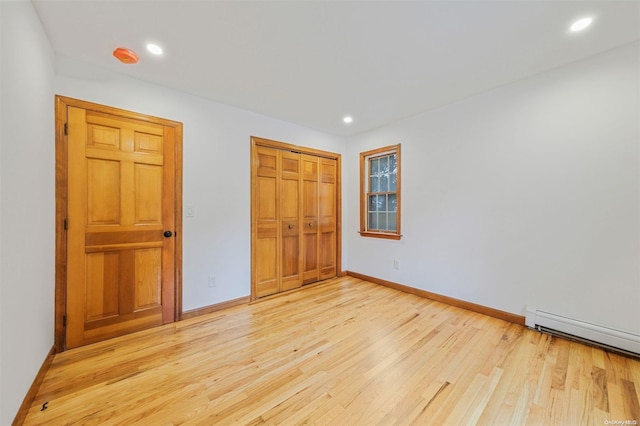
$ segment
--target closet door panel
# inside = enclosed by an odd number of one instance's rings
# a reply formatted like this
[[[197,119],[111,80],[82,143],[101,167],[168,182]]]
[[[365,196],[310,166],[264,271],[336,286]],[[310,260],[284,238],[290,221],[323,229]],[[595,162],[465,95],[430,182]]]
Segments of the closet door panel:
[[[337,194],[336,190],[337,164],[336,160],[323,158],[319,160],[320,164],[319,209],[319,235],[320,248],[319,252],[320,274],[320,279],[325,279],[333,277],[337,275],[336,259],[337,253],[336,248],[337,218]]]
[[[302,204],[303,208],[302,219],[303,245],[303,284],[315,282],[319,280],[319,249],[318,226],[319,200],[318,196],[319,188],[319,157],[302,154],[303,171],[302,182]]]
[[[281,267],[281,291],[300,287],[302,283],[301,263],[302,259],[301,255],[300,216],[301,207],[300,200],[300,169],[301,163],[300,154],[286,151],[280,151],[281,158],[280,191],[279,203],[280,207],[281,257],[280,263]]]
[[[256,223],[255,228],[254,268],[257,298],[277,293],[279,290],[278,246],[278,207],[276,202],[277,196],[277,186],[278,150],[258,146],[254,160],[256,164],[255,191],[253,205]]]

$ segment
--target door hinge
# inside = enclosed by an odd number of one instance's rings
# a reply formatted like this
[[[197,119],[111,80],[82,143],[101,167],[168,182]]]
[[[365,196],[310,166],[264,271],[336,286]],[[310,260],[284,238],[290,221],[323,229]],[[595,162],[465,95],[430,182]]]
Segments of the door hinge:
[[[66,327],[67,325],[67,314],[64,314],[63,316],[62,323],[63,327]]]
[[[63,222],[63,224],[64,230],[68,230],[68,218],[65,218]]]
[[[64,134],[67,135],[68,135],[68,123],[64,123]]]

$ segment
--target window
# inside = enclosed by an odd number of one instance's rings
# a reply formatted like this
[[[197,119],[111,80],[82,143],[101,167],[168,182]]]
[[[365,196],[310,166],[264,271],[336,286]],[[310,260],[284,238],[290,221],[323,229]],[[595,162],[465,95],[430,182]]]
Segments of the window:
[[[400,144],[360,153],[361,189],[361,217],[360,232],[361,236],[395,239],[401,239],[400,228]]]

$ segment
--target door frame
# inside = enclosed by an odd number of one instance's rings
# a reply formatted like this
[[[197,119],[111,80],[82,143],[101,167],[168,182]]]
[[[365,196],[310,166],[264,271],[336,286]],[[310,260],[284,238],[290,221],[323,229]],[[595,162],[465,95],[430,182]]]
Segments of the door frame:
[[[182,319],[182,173],[183,169],[182,144],[183,140],[182,123],[152,116],[62,96],[55,94],[55,206],[55,284],[54,343],[56,354],[66,349],[65,334],[65,322],[67,291],[67,233],[66,228],[68,197],[68,140],[65,132],[67,120],[67,108],[71,106],[136,120],[143,121],[173,128],[175,135],[175,231],[174,280],[175,291],[174,314],[174,322]]]
[[[342,261],[342,184],[341,161],[341,154],[296,145],[258,137],[251,135],[251,166],[250,164],[251,182],[251,292],[250,301],[256,301],[257,295],[255,277],[255,260],[257,255],[256,250],[255,243],[257,232],[255,225],[256,220],[255,215],[255,196],[257,191],[254,175],[254,169],[258,166],[255,162],[255,151],[258,146],[272,148],[336,160],[336,270],[336,276],[343,276],[341,259]]]

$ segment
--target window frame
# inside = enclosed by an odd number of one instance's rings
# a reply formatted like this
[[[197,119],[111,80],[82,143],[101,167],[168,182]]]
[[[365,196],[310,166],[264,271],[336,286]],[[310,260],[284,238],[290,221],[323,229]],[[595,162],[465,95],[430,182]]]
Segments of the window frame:
[[[359,232],[361,236],[366,237],[400,240],[402,236],[401,231],[401,144],[397,144],[376,149],[360,153],[360,228]],[[377,230],[373,231],[368,229],[368,214],[370,171],[371,168],[370,163],[372,159],[383,157],[395,153],[396,157],[397,170],[396,174],[397,180],[397,185],[395,193],[397,202],[396,221],[396,230],[392,231],[381,231]]]

